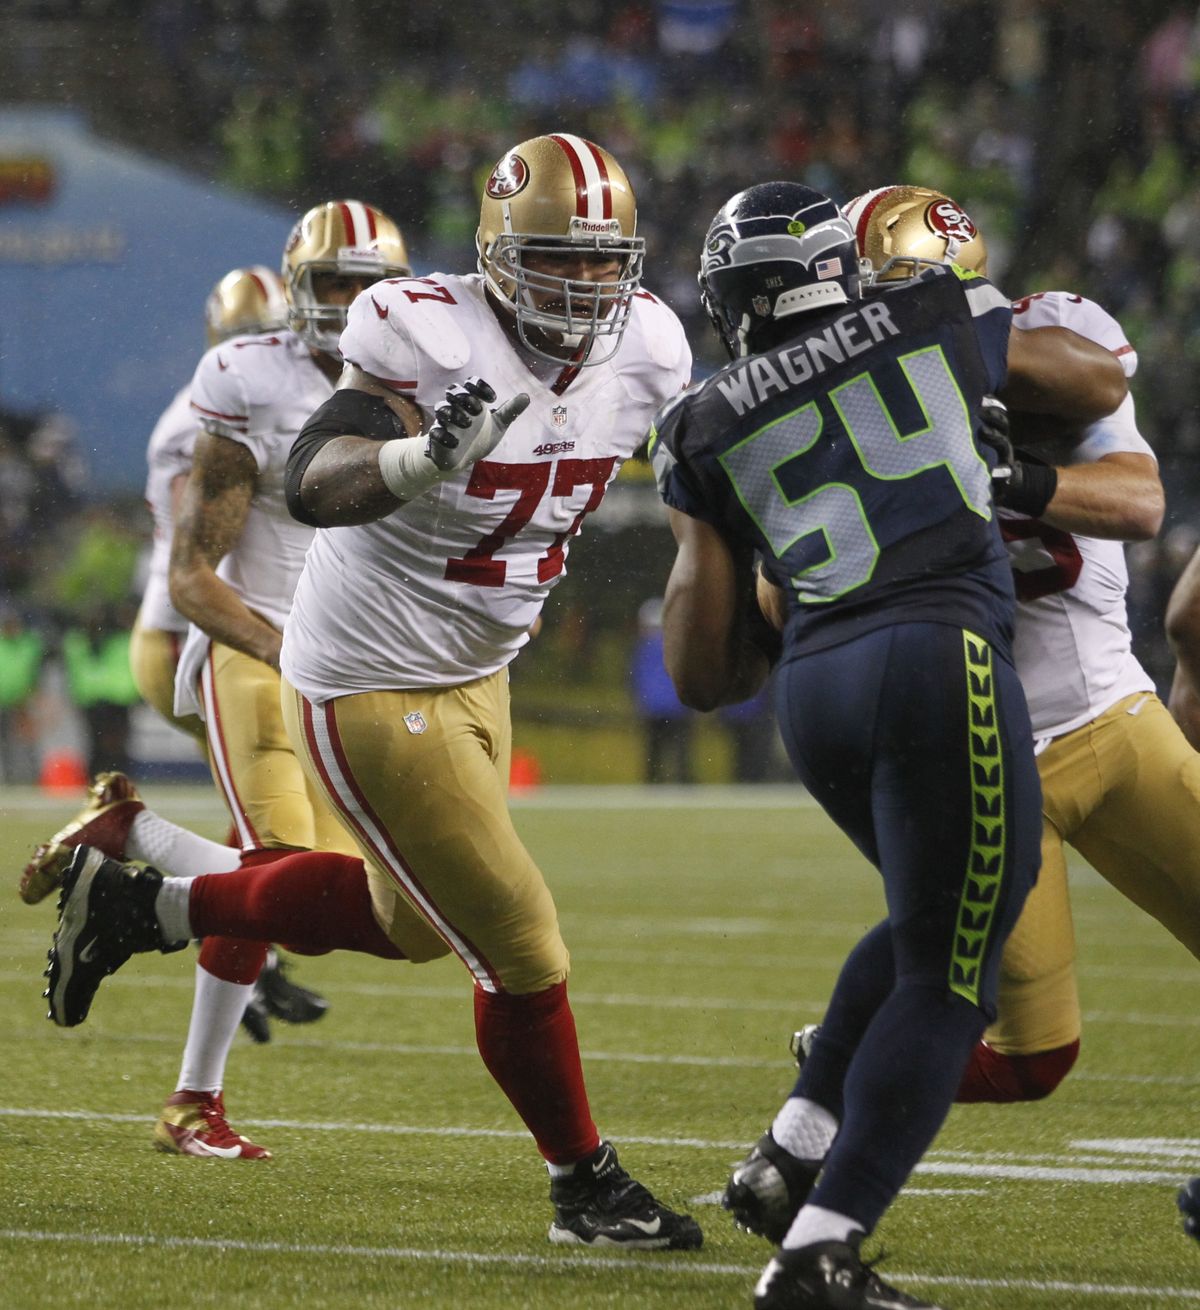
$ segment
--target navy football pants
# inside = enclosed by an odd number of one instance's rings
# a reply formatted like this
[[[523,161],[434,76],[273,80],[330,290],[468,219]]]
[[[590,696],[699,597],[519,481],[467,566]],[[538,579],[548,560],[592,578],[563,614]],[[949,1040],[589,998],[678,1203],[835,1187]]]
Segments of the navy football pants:
[[[794,765],[807,788],[882,874],[888,917],[861,940],[846,961],[796,1092],[828,1107],[842,1124],[811,1202],[853,1217],[870,1232],[932,1140],[949,1110],[971,1050],[994,1013],[1000,951],[1037,874],[1040,855],[1041,797],[1024,695],[1008,657],[960,628],[931,622],[886,627],[824,651],[797,657],[780,668],[776,693],[781,730]]]

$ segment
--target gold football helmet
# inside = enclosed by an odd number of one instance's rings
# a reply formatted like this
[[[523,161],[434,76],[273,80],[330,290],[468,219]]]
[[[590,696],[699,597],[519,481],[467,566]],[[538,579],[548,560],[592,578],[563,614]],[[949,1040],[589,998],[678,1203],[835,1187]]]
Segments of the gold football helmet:
[[[535,355],[560,364],[565,358],[538,346],[530,339],[530,329],[537,329],[570,351],[573,364],[599,365],[615,353],[632,311],[632,298],[640,285],[645,240],[636,236],[636,201],[628,177],[610,153],[579,136],[558,133],[532,138],[514,147],[496,164],[485,185],[476,240],[480,270],[497,303],[514,311],[520,341]],[[615,281],[600,283],[577,281],[526,268],[525,255],[559,253],[565,248],[609,256],[619,261],[620,271]],[[592,348],[597,338],[608,337],[611,348],[599,355]]]
[[[274,271],[262,265],[254,265],[232,270],[218,281],[207,298],[205,309],[206,331],[209,347],[235,335],[268,331],[286,326],[288,309],[282,282]]]
[[[953,262],[968,270],[987,275],[987,250],[984,238],[966,212],[948,196],[927,188],[911,186],[888,186],[864,193],[842,208],[854,229],[861,260],[860,271],[866,283],[913,278],[927,265]]]
[[[313,279],[324,274],[375,281],[412,274],[404,238],[396,224],[380,210],[357,200],[329,201],[308,210],[294,226],[285,246],[281,271],[289,304],[288,324],[311,348],[337,355],[340,335],[346,324],[346,306],[321,300]]]

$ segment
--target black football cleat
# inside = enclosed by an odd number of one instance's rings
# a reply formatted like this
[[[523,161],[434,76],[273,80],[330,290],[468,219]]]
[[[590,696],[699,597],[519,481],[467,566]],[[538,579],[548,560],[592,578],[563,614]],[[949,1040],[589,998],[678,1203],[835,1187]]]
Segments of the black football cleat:
[[[634,1180],[619,1164],[615,1150],[609,1142],[602,1142],[594,1154],[578,1162],[570,1175],[551,1178],[550,1198],[556,1213],[548,1235],[552,1243],[618,1247],[635,1250],[699,1250],[703,1241],[700,1227],[691,1216],[678,1214],[663,1206],[646,1188]]]
[[[60,870],[59,922],[49,954],[48,980],[49,1016],[57,1026],[72,1027],[84,1022],[102,979],[116,971],[135,953],[157,950],[166,953],[182,949],[188,942],[165,943],[155,914],[155,901],[163,880],[158,870],[122,864],[83,844],[73,849],[58,846]]]
[[[270,1016],[264,1000],[256,983],[241,1016],[241,1024],[255,1044],[266,1044],[271,1041]]]
[[[820,1169],[820,1162],[800,1160],[779,1145],[768,1130],[741,1164],[734,1169],[722,1197],[721,1205],[733,1215],[735,1223],[746,1231],[762,1236],[777,1245],[781,1243],[812,1189]]]
[[[269,952],[240,1021],[254,1042],[264,1044],[271,1041],[270,1020],[274,1019],[293,1024],[311,1023],[321,1018],[328,1011],[329,1003],[325,998],[291,980],[287,975],[288,968],[273,947]]]
[[[289,965],[272,948],[256,983],[256,994],[261,995],[263,1004],[271,1017],[290,1024],[306,1024],[320,1019],[329,1010],[329,1002],[323,997],[291,980],[288,974]]]
[[[920,1300],[885,1283],[859,1255],[858,1244],[861,1237],[848,1242],[826,1241],[791,1250],[780,1250],[767,1265],[755,1289],[754,1310],[942,1310],[934,1304]]]

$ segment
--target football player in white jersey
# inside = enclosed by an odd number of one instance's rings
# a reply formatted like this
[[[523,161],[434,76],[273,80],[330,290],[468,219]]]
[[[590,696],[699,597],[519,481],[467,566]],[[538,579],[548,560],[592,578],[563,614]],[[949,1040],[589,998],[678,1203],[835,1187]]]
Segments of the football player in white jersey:
[[[148,472],[144,496],[155,523],[146,584],[131,640],[131,666],[140,695],[160,715],[202,743],[205,729],[197,715],[178,717],[174,713],[174,680],[180,652],[189,622],[170,602],[168,566],[175,521],[189,472],[199,426],[197,413],[190,404],[191,383],[179,390],[154,427],[146,453]],[[231,270],[215,284],[205,303],[206,336],[210,348],[236,335],[268,333],[286,326],[287,306],[283,285],[277,273],[260,264]]]
[[[191,384],[179,390],[154,428],[147,449],[148,477],[144,494],[155,523],[145,591],[131,637],[130,665],[141,696],[166,720],[206,745],[204,724],[196,714],[174,714],[174,679],[189,624],[169,600],[168,567],[175,521],[186,484],[199,425],[197,412],[190,404]],[[267,334],[287,327],[288,303],[279,273],[261,264],[232,269],[215,284],[205,303],[206,336],[210,348],[235,336]],[[271,950],[241,1020],[255,1042],[269,1041],[271,1017],[293,1022],[308,1022],[322,1016],[327,1008],[326,1001],[289,979],[276,951]],[[105,774],[93,783],[87,817],[119,800],[137,799],[136,791],[122,774]]]
[[[290,746],[281,718],[278,661],[281,633],[313,530],[289,517],[283,494],[284,471],[292,442],[310,412],[331,395],[342,366],[337,342],[352,298],[379,278],[410,274],[405,240],[383,212],[357,201],[334,201],[311,208],[292,228],[283,256],[287,327],[223,340],[202,357],[190,386],[190,404],[201,428],[174,530],[168,573],[171,603],[191,621],[175,680],[174,712],[203,718],[212,773],[233,817],[238,849],[209,842],[148,812],[133,795],[87,810],[71,828],[68,845],[90,843],[118,856],[141,859],[176,874],[219,873],[277,859],[283,850],[355,850],[349,836],[304,774]],[[228,1128],[223,1101],[225,1064],[236,1030],[268,952],[268,942],[203,933],[193,1011],[179,1079],[155,1127],[155,1143],[165,1151],[206,1158],[265,1159],[271,1153]],[[43,855],[35,860],[41,884],[54,883],[54,862]]]
[[[196,714],[174,714],[174,681],[189,621],[170,603],[168,565],[176,517],[190,470],[199,421],[190,401],[190,383],[179,390],[157,422],[148,443],[145,498],[153,519],[153,537],[145,590],[131,636],[131,669],[141,697],[168,722],[206,746],[204,724]],[[216,282],[205,302],[205,328],[209,348],[241,334],[264,334],[287,327],[288,304],[280,275],[261,264],[233,269]],[[308,1022],[323,1015],[328,1006],[321,997],[289,980],[276,952],[271,950],[241,1020],[256,1042],[269,1041],[271,1016],[291,1022]],[[142,808],[136,788],[125,774],[109,772],[98,775],[89,789],[88,802],[81,814],[51,839],[51,843],[103,840],[105,830],[114,838],[126,831],[133,816]],[[43,898],[50,890],[39,877],[40,859],[35,855],[22,875],[20,893],[31,904]]]
[[[1012,442],[1020,447],[1025,430],[1037,455],[1016,454],[1007,463],[1014,475],[994,485],[1018,591],[1014,654],[1037,740],[1044,813],[1041,872],[1002,957],[997,1019],[973,1054],[957,1098],[961,1101],[1014,1101],[1044,1098],[1066,1076],[1078,1055],[1081,1027],[1064,844],[1069,844],[1121,892],[1156,918],[1197,956],[1200,948],[1200,760],[1153,691],[1153,683],[1133,655],[1125,608],[1127,577],[1122,543],[1153,537],[1161,523],[1164,499],[1154,454],[1137,429],[1132,398],[1127,396],[1115,413],[1077,433],[1053,437],[1026,415],[1012,415]],[[923,264],[952,259],[975,271],[986,271],[986,246],[974,224],[952,199],[924,188],[890,187],[871,192],[846,206],[863,256],[877,282],[913,276]],[[1072,293],[1051,291],[1014,302],[1013,331],[1062,326],[1108,349],[1131,377],[1138,360],[1118,323],[1100,307]],[[797,1035],[800,1060],[820,1031],[812,1025]],[[760,585],[760,597],[773,609],[771,593]]]
[[[80,966],[73,924],[82,917],[97,926],[107,965],[199,930],[267,936],[306,949],[352,948],[417,962],[453,951],[473,979],[477,1043],[485,1064],[528,1128],[551,1172],[552,1242],[686,1249],[702,1244],[697,1223],[668,1209],[626,1173],[592,1121],[566,987],[568,961],[550,891],[512,826],[506,796],[511,739],[507,670],[565,564],[571,539],[645,435],[657,407],[689,382],[692,357],[677,316],[640,285],[643,248],[630,181],[611,154],[587,140],[566,133],[532,138],[507,152],[486,180],[478,239],[479,273],[387,279],[356,298],[340,343],[346,365],[338,389],[305,426],[288,462],[287,490],[294,514],[320,527],[307,556],[283,640],[284,709],[295,750],[363,851],[367,865],[322,854],[296,855],[266,867],[191,881],[129,878],[92,851],[68,867],[50,989],[53,1017],[65,1025],[80,1022],[100,981],[96,952]],[[133,900],[148,894],[157,906],[146,919]]]

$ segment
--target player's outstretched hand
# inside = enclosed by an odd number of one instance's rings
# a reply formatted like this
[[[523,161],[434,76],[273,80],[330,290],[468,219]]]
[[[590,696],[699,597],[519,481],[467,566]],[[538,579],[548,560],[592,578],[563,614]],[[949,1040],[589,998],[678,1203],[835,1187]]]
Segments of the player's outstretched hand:
[[[499,443],[512,423],[529,405],[529,395],[521,392],[496,408],[489,408],[497,397],[492,387],[481,378],[474,377],[448,388],[445,400],[434,408],[435,421],[428,433],[427,455],[442,473],[449,474],[486,457]]]
[[[1200,1176],[1192,1179],[1180,1189],[1177,1199],[1178,1207],[1183,1216],[1183,1225],[1185,1232],[1200,1241]]]

